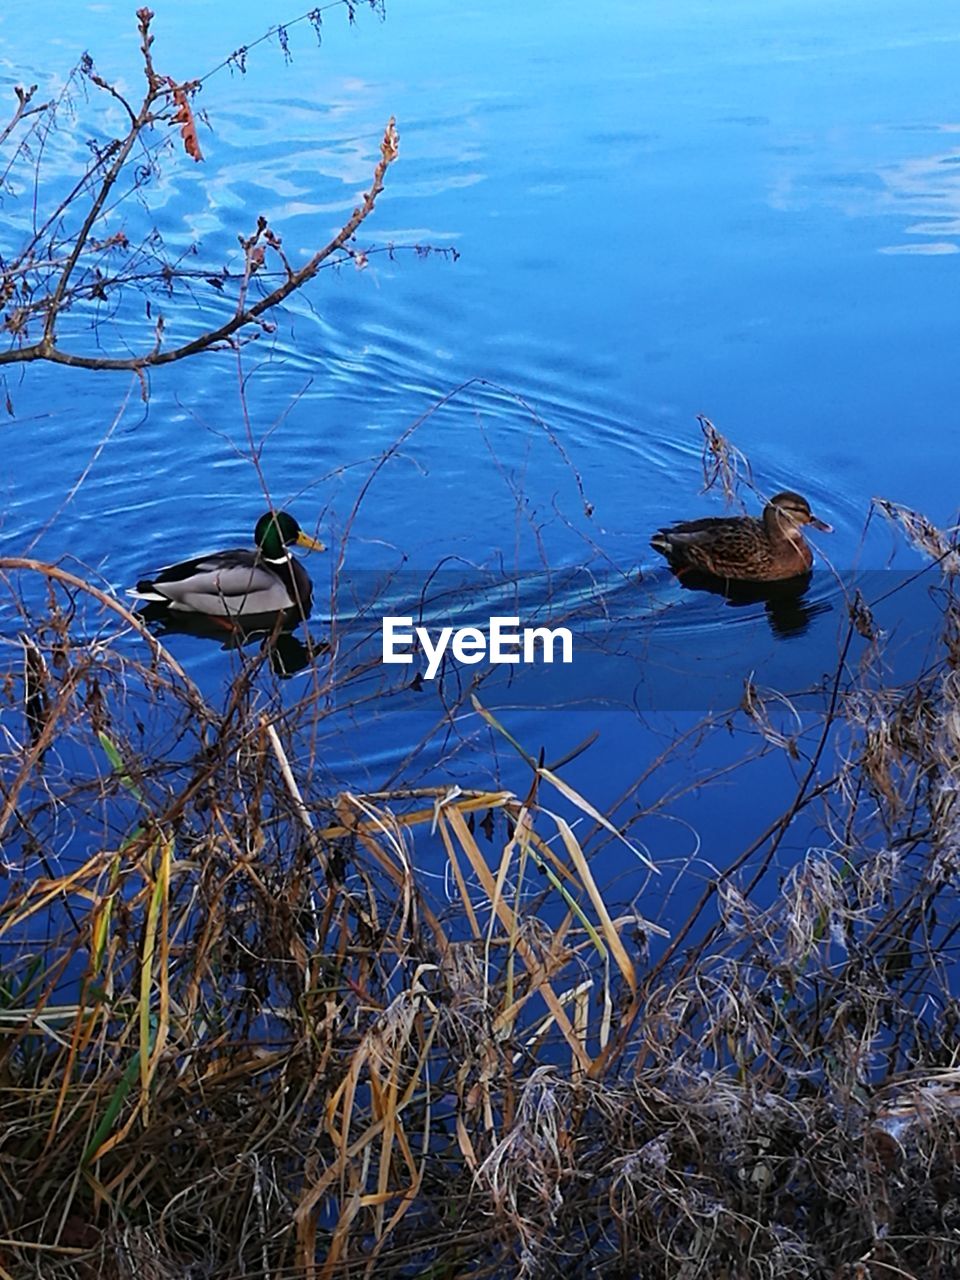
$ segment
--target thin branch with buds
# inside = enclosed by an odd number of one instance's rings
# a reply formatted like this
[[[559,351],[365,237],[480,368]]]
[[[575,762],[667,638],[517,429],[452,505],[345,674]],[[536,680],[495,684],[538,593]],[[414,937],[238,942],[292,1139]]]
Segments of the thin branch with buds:
[[[44,220],[20,254],[0,266],[0,305],[12,304],[2,322],[15,344],[0,353],[0,365],[40,361],[94,370],[129,371],[137,374],[209,350],[238,345],[266,326],[265,316],[310,281],[325,264],[351,260],[365,266],[367,256],[350,243],[376,206],[388,168],[398,155],[398,133],[393,116],[386,125],[369,189],[336,234],[296,270],[283,251],[281,238],[261,215],[251,236],[237,236],[244,254],[244,272],[233,275],[223,268],[181,270],[179,264],[164,264],[157,281],[169,294],[182,279],[205,280],[222,298],[227,281],[236,280],[237,295],[232,312],[222,323],[170,349],[163,350],[164,321],[154,322],[151,346],[137,353],[111,356],[63,348],[58,330],[63,316],[79,306],[104,303],[125,284],[139,286],[150,277],[141,272],[102,270],[104,255],[121,253],[134,262],[150,244],[133,247],[123,231],[105,229],[105,219],[134,191],[142,187],[153,173],[153,159],[133,170],[133,154],[147,131],[162,123],[179,127],[186,153],[196,161],[202,160],[191,101],[202,81],[177,82],[157,71],[153,58],[152,10],[143,7],[137,14],[146,91],[136,107],[85,58],[79,71],[91,84],[120,103],[130,121],[127,133],[99,149],[79,182]],[[59,244],[57,234],[66,216],[88,192],[93,197],[78,229]],[[264,270],[271,254],[281,266],[280,281],[253,302],[247,300],[254,275],[263,283],[274,273]],[[1,142],[27,114],[47,109],[27,107],[36,88],[17,90],[18,110],[1,136]],[[37,341],[26,341],[29,326],[41,317],[43,330]],[[133,186],[121,190],[121,178],[130,174]]]

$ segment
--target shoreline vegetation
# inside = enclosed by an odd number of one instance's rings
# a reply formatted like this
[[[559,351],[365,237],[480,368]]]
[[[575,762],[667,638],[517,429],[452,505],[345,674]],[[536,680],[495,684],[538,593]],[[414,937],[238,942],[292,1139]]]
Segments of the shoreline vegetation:
[[[21,640],[7,647],[0,822],[5,872],[0,1000],[0,1274],[15,1276],[672,1276],[948,1277],[960,1263],[956,1160],[960,1111],[955,984],[960,605],[943,575],[940,650],[910,685],[887,686],[882,642],[862,601],[851,601],[847,637],[822,711],[798,713],[747,684],[741,706],[693,725],[643,770],[644,795],[681,755],[703,800],[731,771],[697,765],[715,739],[735,731],[755,746],[732,773],[748,795],[752,757],[782,754],[797,785],[784,813],[706,882],[644,869],[643,823],[677,802],[675,785],[623,822],[602,814],[473,698],[462,702],[529,774],[527,793],[445,782],[372,795],[332,790],[321,779],[333,665],[310,670],[307,692],[292,706],[270,682],[269,647],[244,659],[219,708],[210,705],[158,640],[110,596],[55,567],[7,559],[0,568],[20,612]],[[593,878],[595,859],[613,842],[647,886],[643,901],[694,903],[669,933]],[[449,871],[444,889],[420,871],[442,857]],[[26,584],[39,576],[48,586],[40,613]]]
[[[675,1276],[952,1276],[960,1260],[955,1220],[960,1083],[956,1062],[957,772],[960,755],[960,602],[943,574],[941,647],[909,685],[888,685],[882,642],[863,603],[852,599],[845,645],[817,714],[746,685],[741,704],[677,734],[639,776],[630,820],[602,814],[563,780],[564,767],[528,750],[474,697],[462,700],[530,777],[527,792],[439,783],[372,795],[330,789],[322,763],[334,665],[310,668],[305,695],[291,705],[270,682],[269,645],[245,658],[218,708],[206,701],[174,658],[121,603],[58,567],[6,557],[0,571],[18,607],[20,639],[6,643],[0,824],[5,882],[0,917],[0,1274],[14,1276]],[[682,758],[705,804],[718,782],[750,792],[750,767],[775,754],[795,773],[796,792],[781,814],[704,883],[702,870],[644,869],[643,825],[682,799],[668,766]],[[612,843],[646,880],[645,902],[659,901],[656,921],[593,876]],[[751,745],[734,769],[707,764],[711,745],[734,732]],[[659,924],[671,902],[687,905],[667,933]],[[446,886],[421,872],[445,859]]]
[[[590,739],[554,760],[550,713],[532,744],[484,705],[480,670],[436,711],[460,735],[423,785],[366,793],[339,787],[324,763],[337,713],[374,725],[378,692],[341,684],[336,661],[307,661],[296,699],[271,666],[274,645],[233,650],[221,697],[206,697],[160,637],[90,577],[28,555],[0,557],[4,598],[0,680],[0,1280],[183,1280],[502,1277],[633,1280],[946,1280],[960,1274],[960,1078],[956,968],[960,769],[960,628],[955,539],[901,506],[874,503],[926,555],[941,625],[921,671],[896,684],[868,604],[840,588],[845,611],[835,669],[804,708],[746,679],[739,704],[662,732],[663,746],[610,807],[572,787],[565,772]],[[364,268],[369,252],[354,242],[399,151],[394,121],[387,123],[368,190],[336,236],[295,272],[265,219],[243,236],[234,268],[166,258],[149,230],[134,244],[113,207],[144,208],[161,159],[202,164],[192,81],[178,84],[155,69],[150,10],[137,11],[145,97],[133,103],[85,56],[56,103],[20,86],[12,120],[1,131],[11,209],[19,195],[41,208],[20,251],[0,262],[7,347],[0,364],[48,362],[129,373],[145,398],[150,367],[228,346],[234,358],[270,324],[266,314],[328,264]],[[678,807],[693,796],[707,813],[715,787],[736,788],[749,811],[757,768],[776,761],[793,782],[782,812],[710,864]],[[44,210],[45,147],[76,85],[121,114],[127,132],[86,149],[78,183]],[[704,418],[704,480],[733,496],[748,463]],[[654,818],[683,830],[682,856],[651,860],[642,839]],[[201,336],[172,343],[183,301],[219,321]],[[486,763],[468,783],[459,748],[482,734]],[[376,461],[358,497],[425,419],[432,408]],[[549,425],[529,412],[569,467],[590,516],[581,481]],[[269,499],[247,414],[252,471]],[[242,73],[253,43],[222,64]],[[120,323],[150,321],[138,344]],[[288,26],[269,33],[286,55]],[[143,303],[162,295],[167,321]]]

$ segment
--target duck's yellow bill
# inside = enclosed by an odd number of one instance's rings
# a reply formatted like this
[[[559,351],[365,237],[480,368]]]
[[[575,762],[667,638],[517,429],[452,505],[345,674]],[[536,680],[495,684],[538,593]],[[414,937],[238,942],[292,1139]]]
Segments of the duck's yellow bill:
[[[318,551],[324,551],[326,548],[322,542],[313,538],[301,530],[297,535],[296,545]]]

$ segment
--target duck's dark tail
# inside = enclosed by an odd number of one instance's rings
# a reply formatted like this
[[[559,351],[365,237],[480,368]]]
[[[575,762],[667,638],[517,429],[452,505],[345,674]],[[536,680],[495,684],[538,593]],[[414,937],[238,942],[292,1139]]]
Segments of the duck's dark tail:
[[[126,592],[130,597],[142,601],[153,603],[169,604],[169,598],[158,591],[152,580],[143,579],[137,582],[136,587]]]

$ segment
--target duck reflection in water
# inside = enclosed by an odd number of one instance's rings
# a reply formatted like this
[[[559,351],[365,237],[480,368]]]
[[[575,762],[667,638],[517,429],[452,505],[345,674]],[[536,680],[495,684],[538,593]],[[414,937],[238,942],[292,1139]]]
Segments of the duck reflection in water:
[[[315,639],[308,634],[302,639],[293,633],[295,624],[269,629],[244,625],[235,619],[219,619],[197,614],[175,614],[163,607],[147,603],[137,614],[158,635],[189,635],[202,639],[218,642],[223,650],[234,650],[258,644],[269,660],[271,668],[278,677],[287,678],[301,672],[320,657],[329,652],[328,642]]]
[[[777,637],[786,639],[804,634],[815,617],[830,611],[831,605],[826,601],[805,598],[814,576],[810,571],[787,580],[761,583],[752,583],[721,579],[701,571],[688,569],[674,574],[683,589],[707,592],[723,596],[731,607],[740,608],[763,603],[768,623],[773,634]]]

